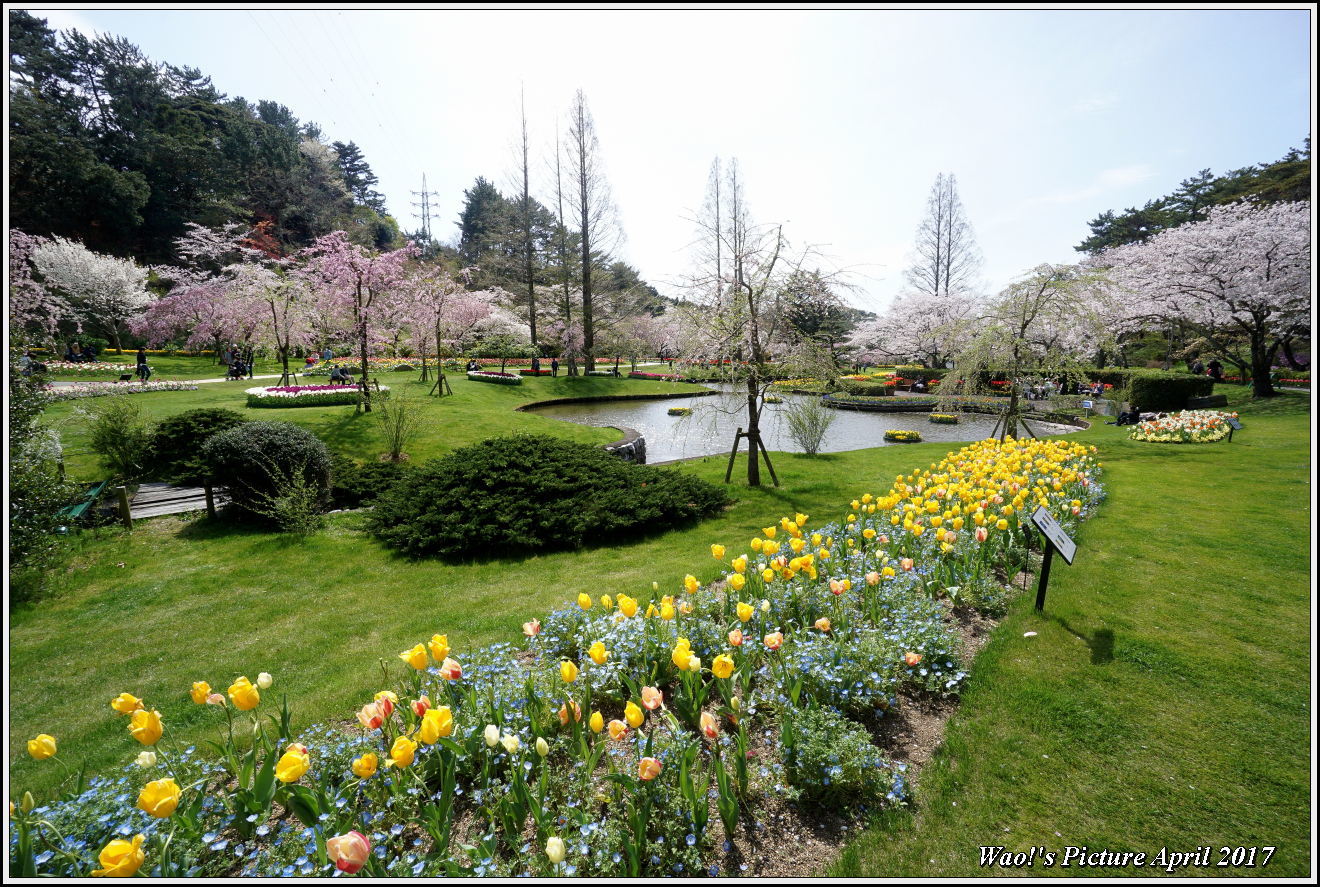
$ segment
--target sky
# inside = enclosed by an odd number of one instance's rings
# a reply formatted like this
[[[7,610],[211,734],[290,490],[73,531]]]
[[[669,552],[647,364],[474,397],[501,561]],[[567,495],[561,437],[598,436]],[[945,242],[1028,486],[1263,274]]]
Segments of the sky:
[[[533,191],[548,203],[553,145],[576,89],[583,89],[597,127],[604,165],[626,238],[618,253],[671,296],[690,263],[696,213],[714,157],[739,159],[754,220],[779,224],[795,246],[816,248],[821,268],[844,272],[851,304],[879,312],[901,288],[929,189],[938,173],[952,173],[985,260],[982,287],[994,292],[1039,262],[1074,262],[1089,219],[1166,194],[1205,167],[1217,173],[1279,158],[1310,134],[1310,23],[1308,10],[803,11],[331,9],[327,10],[28,9],[54,26],[124,36],[155,60],[199,68],[226,95],[277,101],[322,128],[327,140],[355,141],[378,176],[388,209],[406,230],[418,230],[413,191],[435,191],[435,237],[452,241],[465,189],[480,175],[513,194],[521,90],[525,95],[533,154]]]

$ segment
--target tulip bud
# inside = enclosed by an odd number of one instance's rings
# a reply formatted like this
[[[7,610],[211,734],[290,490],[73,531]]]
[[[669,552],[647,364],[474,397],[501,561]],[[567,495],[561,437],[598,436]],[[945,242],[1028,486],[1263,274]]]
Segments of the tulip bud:
[[[35,800],[30,791],[25,791],[22,799],[21,808],[24,813],[29,813],[35,808],[36,804]]]
[[[537,754],[542,758],[544,758],[548,756],[550,750],[547,741],[542,737],[538,737],[535,745]]]
[[[500,733],[498,729],[495,725],[488,725],[484,731],[484,740],[487,746],[492,748],[500,742]]]
[[[139,767],[146,768],[155,766],[157,762],[157,756],[154,751],[144,750],[136,757],[135,762]]]
[[[564,842],[561,838],[556,836],[548,839],[546,847],[546,853],[547,857],[551,863],[557,865],[565,859],[566,853],[566,848]]]
[[[273,678],[271,674],[264,672],[258,674],[257,685],[260,689],[267,689],[271,687],[273,683]]]

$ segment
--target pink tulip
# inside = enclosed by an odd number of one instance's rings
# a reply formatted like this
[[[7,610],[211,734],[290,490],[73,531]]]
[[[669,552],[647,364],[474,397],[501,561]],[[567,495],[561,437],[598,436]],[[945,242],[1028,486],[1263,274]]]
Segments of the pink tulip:
[[[663,694],[658,688],[646,686],[642,688],[641,695],[643,706],[649,710],[655,710],[663,704]]]
[[[338,869],[349,874],[355,874],[363,868],[368,860],[371,849],[371,844],[368,838],[359,832],[352,831],[327,839],[325,843],[327,855],[335,864]]]

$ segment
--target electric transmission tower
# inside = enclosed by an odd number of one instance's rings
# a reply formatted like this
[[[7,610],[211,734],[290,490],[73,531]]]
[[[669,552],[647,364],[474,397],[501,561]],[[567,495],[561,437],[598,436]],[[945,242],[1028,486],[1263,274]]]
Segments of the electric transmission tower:
[[[414,218],[420,219],[421,225],[421,232],[429,248],[434,242],[432,235],[431,220],[438,217],[438,213],[433,208],[435,199],[438,199],[438,192],[427,190],[426,174],[422,174],[423,186],[421,191],[411,191],[411,196],[421,198],[411,203],[413,207],[420,209],[420,212],[413,213]]]

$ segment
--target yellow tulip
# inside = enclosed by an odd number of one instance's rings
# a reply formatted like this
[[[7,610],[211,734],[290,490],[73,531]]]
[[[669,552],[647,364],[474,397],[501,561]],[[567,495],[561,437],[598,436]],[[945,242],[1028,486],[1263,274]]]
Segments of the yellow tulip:
[[[688,593],[695,593],[700,586],[700,584],[693,575],[687,574],[684,579],[684,586]]]
[[[289,747],[276,764],[276,777],[283,783],[288,784],[296,782],[306,773],[310,765],[310,759],[305,746],[295,743]]]
[[[712,661],[711,670],[715,677],[722,679],[726,679],[730,677],[734,669],[734,662],[732,658],[726,654],[720,654]]]
[[[762,539],[758,537],[752,539],[749,545],[754,552],[760,552],[762,549],[764,544]]]
[[[609,721],[608,729],[610,738],[615,741],[621,740],[627,733],[629,728],[626,723],[617,719]]]
[[[561,679],[566,683],[571,683],[575,681],[578,675],[578,668],[576,664],[568,660],[562,660],[560,668]]]
[[[190,693],[192,700],[199,705],[205,704],[211,693],[211,688],[208,682],[203,681],[201,682],[194,682]]]
[[[260,698],[259,692],[246,677],[242,676],[228,688],[228,696],[237,709],[244,711],[252,710],[259,704]]]
[[[361,757],[354,759],[352,763],[352,772],[360,779],[367,779],[374,775],[377,771],[378,765],[378,756],[373,752],[368,752]]]
[[[767,568],[762,571],[762,578],[765,583],[768,583],[772,582],[775,576],[774,570]]]
[[[154,745],[163,736],[163,725],[158,711],[137,710],[132,714],[129,726],[129,731],[133,738],[145,745]]]
[[[710,549],[713,558],[717,560],[723,560],[725,553],[725,546],[718,544],[712,544]]]
[[[140,792],[137,803],[138,808],[157,818],[168,818],[175,812],[180,800],[181,790],[172,778],[166,778],[147,783]]]
[[[669,621],[675,619],[675,609],[671,603],[666,602],[662,604],[659,615],[662,620]]]
[[[592,605],[592,601],[589,595],[585,593],[579,593],[577,600],[579,607],[585,611],[590,609]]]
[[[450,648],[446,635],[435,634],[428,644],[430,652],[436,662],[441,662],[449,656]]]
[[[143,708],[142,700],[126,692],[121,694],[111,701],[110,706],[117,712],[124,714],[131,714],[132,712]]]
[[[43,760],[54,756],[57,752],[57,743],[55,737],[48,734],[41,734],[27,742],[27,750],[30,756],[37,760]]]
[[[997,521],[996,525],[997,529],[1002,530],[1007,530],[1009,525],[1007,520],[1001,518]]]
[[[746,580],[744,575],[740,573],[735,573],[728,576],[727,581],[731,588],[732,588],[736,591],[740,591],[744,588]]]
[[[740,621],[745,623],[751,619],[755,612],[755,609],[752,605],[745,602],[739,602],[737,605],[737,615]]]
[[[740,556],[732,561],[731,565],[735,572],[740,574],[745,572],[747,564],[746,557],[744,556]]]
[[[772,527],[763,528],[762,533],[767,539],[771,539],[775,538],[778,527],[770,526]]]
[[[596,733],[600,733],[604,728],[604,722],[602,714],[598,711],[593,711],[590,717],[589,722],[590,729]]]
[[[138,834],[130,841],[119,839],[112,840],[100,851],[98,859],[102,868],[93,871],[91,876],[102,877],[128,878],[133,876],[145,862],[145,853],[141,848],[145,839],[144,835]]]
[[[630,700],[625,707],[625,719],[630,726],[635,729],[640,727],[644,720],[644,715],[640,707]]]
[[[613,598],[607,594],[600,597],[600,602],[602,607],[607,610],[611,609],[613,606]]]
[[[626,595],[620,594],[618,598],[618,606],[623,615],[629,618],[635,617],[638,607],[638,601]]]
[[[453,729],[453,718],[451,709],[447,705],[428,710],[423,716],[418,736],[424,744],[435,744],[439,738],[451,736]]]
[[[805,525],[810,516],[802,513],[795,513],[794,522],[800,527]]]
[[[405,768],[414,762],[417,744],[408,738],[400,735],[395,741],[390,752],[390,758],[386,765],[398,768]]]
[[[601,641],[597,641],[589,647],[588,655],[596,665],[604,665],[608,660],[610,655]]]
[[[401,652],[398,656],[416,670],[423,670],[429,665],[429,660],[426,647],[419,643],[409,650]]]

